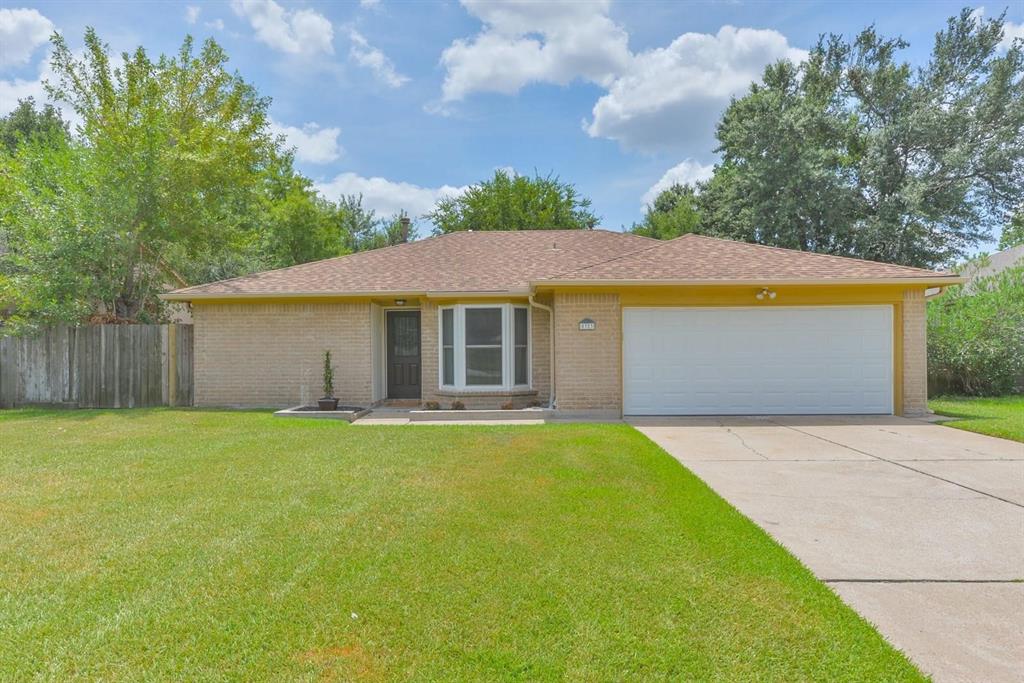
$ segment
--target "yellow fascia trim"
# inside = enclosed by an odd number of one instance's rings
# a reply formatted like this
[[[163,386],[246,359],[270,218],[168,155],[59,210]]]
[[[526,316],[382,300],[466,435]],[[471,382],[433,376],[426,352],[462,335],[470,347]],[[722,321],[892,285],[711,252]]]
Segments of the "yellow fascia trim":
[[[626,279],[622,280],[559,280],[555,279],[531,281],[530,285],[535,288],[622,287],[700,286],[722,287],[745,286],[764,286],[768,287],[787,286],[839,286],[862,285],[894,285],[932,287],[967,283],[967,278],[959,276],[943,276],[936,273],[935,277],[880,278],[864,279],[791,279],[743,280],[734,279],[726,280],[703,279],[649,280]]]

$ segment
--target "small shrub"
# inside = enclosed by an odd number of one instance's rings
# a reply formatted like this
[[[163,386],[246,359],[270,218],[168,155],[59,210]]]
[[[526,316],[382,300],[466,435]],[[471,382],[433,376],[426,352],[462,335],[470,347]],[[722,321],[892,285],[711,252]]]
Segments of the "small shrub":
[[[529,407],[534,408],[538,408],[545,407],[546,403],[538,399],[534,399],[529,402]]]
[[[514,405],[512,401],[511,400],[502,404],[501,407],[502,410],[510,410],[514,409]]]
[[[431,400],[432,401],[426,401],[423,405],[423,409],[431,411],[440,410],[440,406],[439,402]]]
[[[1004,270],[996,275],[976,279],[967,285],[953,287],[943,296],[927,304],[929,388],[932,394],[953,393],[969,395],[995,395],[1011,393],[1024,373],[1024,264]]]
[[[324,355],[323,378],[323,389],[325,398],[333,398],[334,387],[333,382],[334,373],[331,361],[331,353],[328,349]]]
[[[451,410],[465,410],[465,404],[460,400],[454,400],[451,405]]]

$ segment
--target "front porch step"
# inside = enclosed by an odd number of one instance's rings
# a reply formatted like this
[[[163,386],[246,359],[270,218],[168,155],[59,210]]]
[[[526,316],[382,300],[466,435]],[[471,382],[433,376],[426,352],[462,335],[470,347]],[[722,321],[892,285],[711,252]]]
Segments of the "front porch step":
[[[412,409],[419,408],[421,404],[420,399],[384,399],[378,406],[378,408],[397,408]]]
[[[554,414],[554,410],[543,408],[524,408],[507,410],[498,409],[494,410],[410,410],[407,415],[411,421],[429,422],[434,421],[505,421],[528,420],[545,420],[551,418]]]

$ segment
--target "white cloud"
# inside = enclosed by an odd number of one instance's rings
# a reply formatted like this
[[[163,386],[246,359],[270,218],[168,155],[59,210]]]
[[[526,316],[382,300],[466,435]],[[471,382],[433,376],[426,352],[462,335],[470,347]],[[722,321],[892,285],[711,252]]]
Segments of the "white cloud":
[[[390,216],[404,210],[412,217],[422,216],[432,210],[436,202],[442,197],[457,196],[465,192],[467,187],[457,187],[446,185],[436,188],[428,188],[405,182],[396,182],[380,177],[363,177],[350,171],[337,176],[332,180],[316,184],[316,189],[329,199],[336,200],[343,195],[363,195],[363,206],[374,210],[381,216]]]
[[[645,207],[651,205],[660,193],[676,184],[692,184],[709,179],[713,174],[714,164],[703,165],[692,159],[687,159],[666,171],[658,182],[653,185],[643,196],[642,203]]]
[[[21,9],[0,9],[0,66],[5,66],[28,63],[32,55],[38,47],[47,42],[54,29],[54,24],[36,10],[23,8]]]
[[[1003,37],[997,48],[1003,50],[1009,50],[1015,39],[1019,39],[1024,40],[1024,24],[1017,24],[1008,20],[1004,20],[1003,31]],[[980,24],[985,15],[986,10],[985,6],[979,6],[973,10],[970,14],[972,20]]]
[[[808,53],[789,44],[787,38],[778,31],[724,26],[715,34],[684,33],[667,46],[633,54],[628,48],[628,33],[608,16],[609,1],[599,0],[522,3],[511,0],[461,0],[468,12],[483,21],[483,29],[471,38],[455,40],[442,54],[441,63],[446,70],[440,103],[427,108],[445,114],[447,104],[458,101],[475,92],[513,94],[530,83],[567,84],[579,78],[601,85],[606,91],[594,105],[591,120],[582,122],[589,136],[615,139],[625,147],[651,151],[694,144],[707,145],[713,136],[714,124],[731,97],[745,91],[750,83],[759,79],[766,65],[783,58],[801,62]]]
[[[185,9],[185,19],[188,24],[194,24],[196,23],[201,12],[201,7],[193,5],[188,5]]]
[[[0,115],[5,115],[9,113],[16,107],[19,100],[30,97],[34,98],[37,105],[46,101],[46,95],[41,78],[33,81],[16,78],[12,80],[0,80]]]
[[[274,49],[285,53],[311,55],[321,52],[333,54],[333,28],[329,20],[320,13],[310,9],[286,10],[273,0],[232,0],[231,6],[235,14],[246,19],[255,31],[257,39]]]
[[[366,8],[374,8],[380,5],[380,0],[360,0],[360,6]]]
[[[1004,34],[999,47],[1005,50],[1009,50],[1014,40],[1017,39],[1024,41],[1024,23],[1018,24],[1007,20],[1004,24]]]
[[[391,60],[380,50],[374,47],[356,30],[352,29],[349,34],[352,44],[350,50],[350,57],[361,66],[370,70],[379,81],[392,88],[397,88],[408,82],[409,78],[397,72]]]
[[[281,124],[271,119],[270,130],[275,135],[282,135],[287,139],[287,146],[295,148],[295,157],[300,161],[316,164],[323,164],[337,160],[342,155],[343,150],[338,140],[340,129],[336,128],[321,128],[317,123],[307,123],[301,128]]]
[[[609,0],[556,0],[540,3],[522,3],[511,0],[461,0],[468,12],[483,21],[484,29],[470,40],[457,39],[442,53],[441,62],[446,70],[442,93],[443,102],[459,101],[474,92],[491,92],[512,94],[528,84],[545,82],[565,85],[577,78],[604,84],[629,64],[628,34],[607,16]]]
[[[58,80],[51,66],[51,56],[49,52],[38,64],[38,75],[36,79],[32,80],[17,78],[9,80],[0,79],[0,115],[6,115],[16,107],[19,100],[30,97],[34,99],[37,108],[50,103],[59,110],[63,118],[70,126],[73,131],[84,122],[76,111],[66,103],[52,100],[45,91],[44,82],[48,81],[55,84]],[[111,56],[111,68],[123,66],[119,55]],[[80,51],[74,51],[72,56],[77,60],[84,59],[84,54]]]
[[[205,27],[220,31],[224,30],[225,25],[222,19],[218,18],[211,21],[204,22]]]
[[[626,72],[614,80],[593,108],[592,120],[583,124],[589,135],[617,140],[625,147],[650,151],[696,143],[705,143],[712,137],[715,122],[731,96],[740,94],[759,78],[766,65],[784,58],[799,62],[806,58],[807,52],[790,46],[785,36],[773,30],[738,28],[725,25],[716,34],[684,33],[666,47],[653,49],[637,54]]]

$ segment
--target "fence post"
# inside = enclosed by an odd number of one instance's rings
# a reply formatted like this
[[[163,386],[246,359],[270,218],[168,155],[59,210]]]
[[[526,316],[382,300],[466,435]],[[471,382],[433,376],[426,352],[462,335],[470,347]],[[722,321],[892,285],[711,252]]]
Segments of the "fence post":
[[[167,402],[169,406],[175,406],[177,403],[177,358],[178,354],[177,333],[177,323],[170,323],[167,327],[167,373],[168,395]]]

